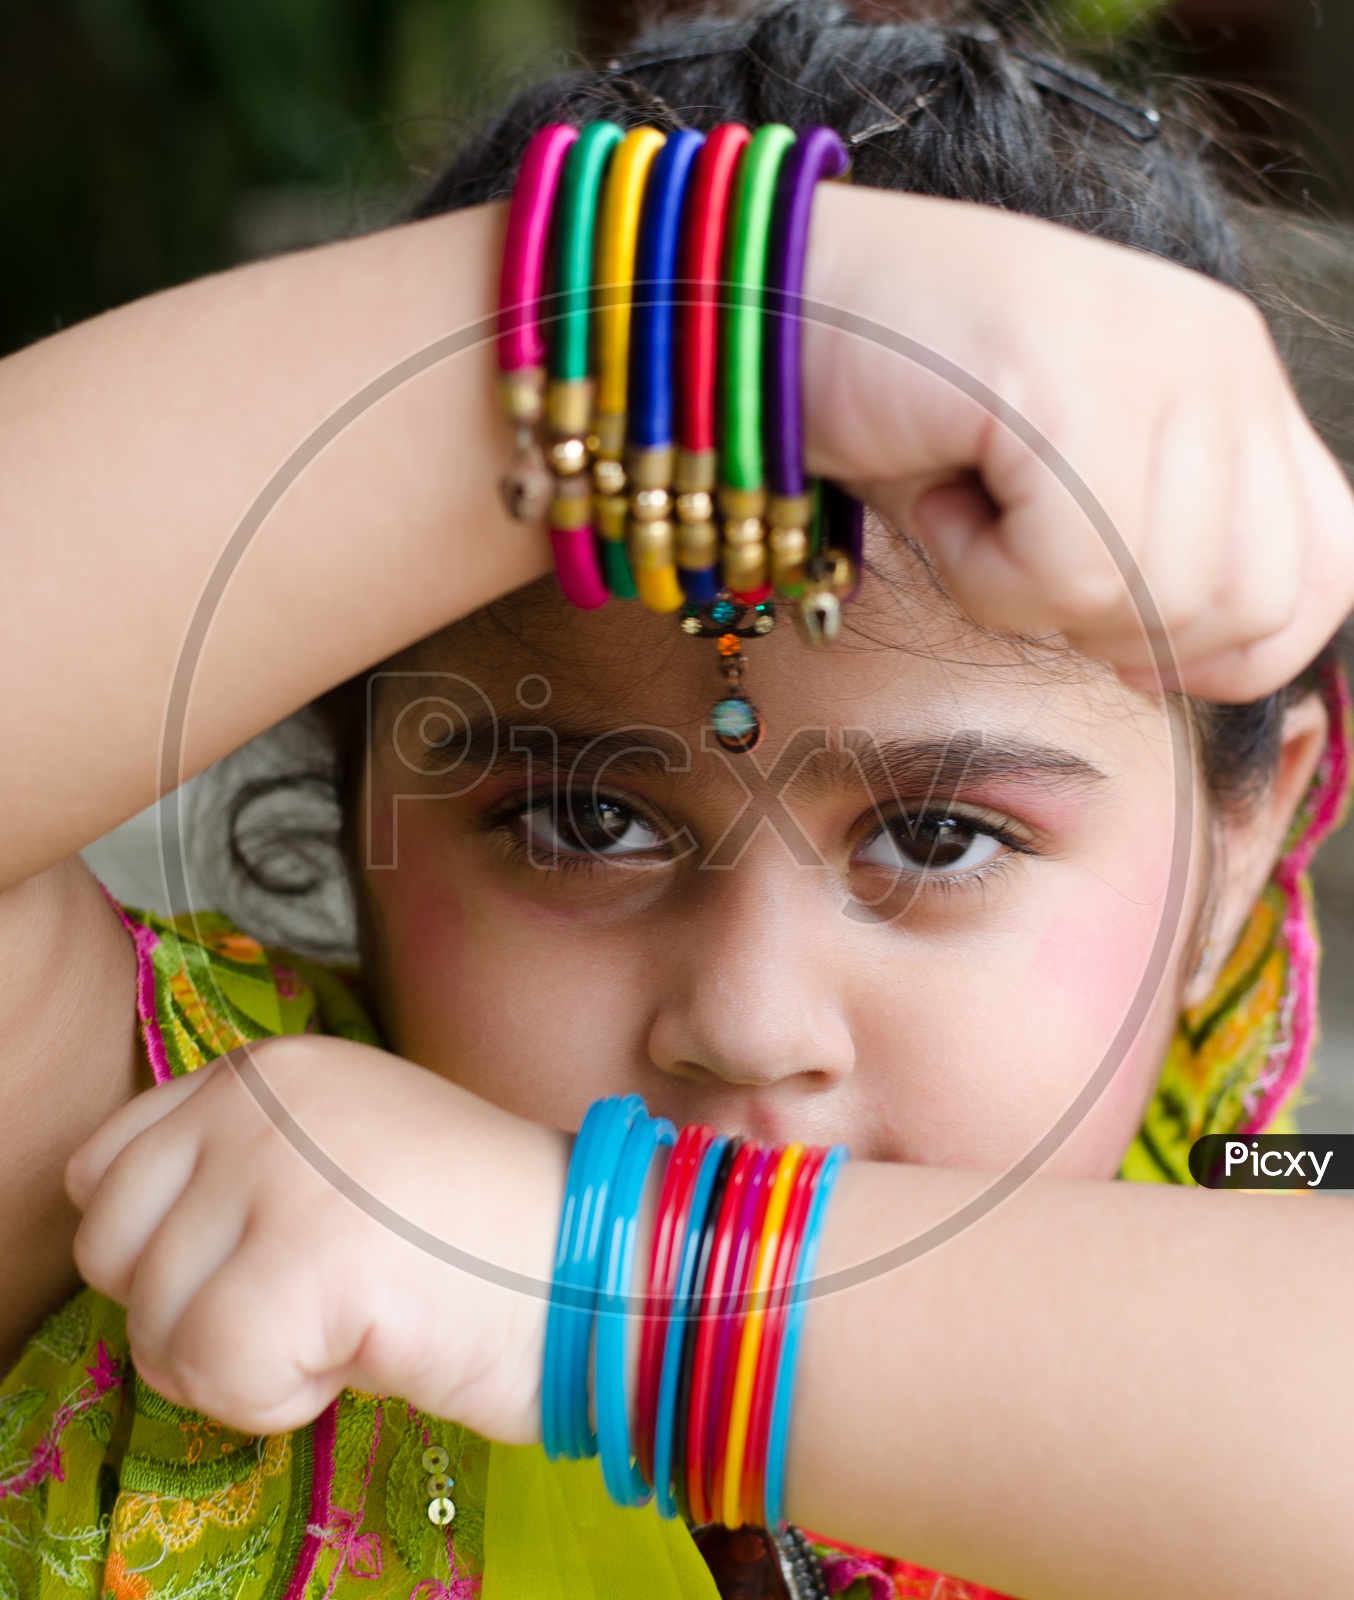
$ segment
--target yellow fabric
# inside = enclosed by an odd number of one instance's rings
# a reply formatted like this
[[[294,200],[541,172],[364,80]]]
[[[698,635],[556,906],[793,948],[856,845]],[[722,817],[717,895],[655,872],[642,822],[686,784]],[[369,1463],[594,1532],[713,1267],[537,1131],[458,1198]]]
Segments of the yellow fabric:
[[[598,377],[595,408],[601,414],[622,415],[626,410],[628,380],[631,289],[644,189],[651,163],[666,141],[665,135],[650,126],[631,130],[617,148],[610,167],[603,196],[599,233],[596,281],[601,292],[595,314]]]
[[[651,1505],[641,1509],[620,1508],[608,1497],[597,1460],[551,1463],[540,1446],[519,1447],[491,1445],[485,1518],[484,1573],[480,1600],[683,1600],[720,1600],[714,1581],[684,1523],[663,1521]]]

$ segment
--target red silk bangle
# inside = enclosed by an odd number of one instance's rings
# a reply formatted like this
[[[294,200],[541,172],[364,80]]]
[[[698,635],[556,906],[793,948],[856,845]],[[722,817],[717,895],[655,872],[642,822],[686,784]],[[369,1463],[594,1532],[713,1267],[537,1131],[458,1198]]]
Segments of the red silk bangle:
[[[781,1354],[788,1302],[787,1290],[802,1241],[808,1211],[827,1152],[818,1148],[808,1151],[799,1170],[782,1229],[764,1324],[750,1410],[741,1498],[744,1520],[757,1526],[764,1526],[763,1501],[770,1418]]]
[[[750,1140],[735,1155],[720,1204],[702,1305],[693,1308],[695,1341],[687,1418],[686,1482],[693,1525],[706,1524],[712,1519],[704,1472],[711,1426],[711,1388],[721,1299],[728,1273],[734,1233],[751,1172],[762,1147]]]
[[[712,1419],[706,1459],[706,1485],[715,1520],[723,1521],[722,1511],[728,1431],[733,1397],[734,1377],[766,1208],[781,1153],[779,1149],[763,1149],[754,1167],[734,1237],[731,1269],[718,1326],[714,1373],[711,1388]]]
[[[636,1458],[642,1475],[652,1485],[654,1437],[661,1364],[693,1190],[701,1161],[714,1136],[714,1130],[704,1124],[683,1127],[670,1158],[658,1202],[649,1267],[647,1301],[641,1328],[635,1390],[635,1432]]]
[[[707,451],[715,448],[715,385],[718,356],[718,331],[726,222],[734,180],[743,150],[752,136],[742,124],[721,124],[710,133],[696,161],[686,213],[686,231],[681,270],[686,281],[679,321],[680,375],[679,444],[688,451]]]

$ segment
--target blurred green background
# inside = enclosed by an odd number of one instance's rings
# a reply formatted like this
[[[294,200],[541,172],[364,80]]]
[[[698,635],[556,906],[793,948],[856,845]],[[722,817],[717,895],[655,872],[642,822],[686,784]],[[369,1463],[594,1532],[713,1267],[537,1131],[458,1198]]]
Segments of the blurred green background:
[[[559,64],[570,50],[615,48],[633,26],[634,0],[0,0],[0,350],[9,350],[121,301],[239,261],[360,229],[394,216],[434,165],[451,120],[492,101],[524,77]],[[1319,197],[1327,206],[1344,206],[1342,120],[1354,122],[1347,86],[1354,54],[1354,0],[1335,0],[1324,17],[1303,0],[1045,0],[1090,36],[1146,27],[1162,39],[1181,67],[1231,81],[1226,104],[1248,134],[1299,138],[1334,177]],[[1307,184],[1306,170],[1281,154],[1273,163],[1286,184]],[[1296,110],[1277,111],[1267,101],[1276,95]]]

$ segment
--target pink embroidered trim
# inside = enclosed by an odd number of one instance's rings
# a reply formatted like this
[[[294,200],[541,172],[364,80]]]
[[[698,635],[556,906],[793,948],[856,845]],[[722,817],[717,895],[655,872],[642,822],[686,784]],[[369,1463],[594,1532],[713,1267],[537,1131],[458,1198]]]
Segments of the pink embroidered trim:
[[[64,1483],[64,1466],[60,1445],[65,1430],[75,1418],[95,1406],[109,1391],[122,1386],[124,1374],[122,1362],[111,1354],[103,1340],[98,1340],[94,1364],[85,1369],[90,1381],[56,1407],[49,1428],[33,1449],[28,1466],[22,1472],[0,1481],[0,1500],[14,1497],[34,1488],[49,1479]]]
[[[283,1600],[302,1600],[316,1564],[331,1517],[331,1501],[335,1463],[334,1456],[339,1403],[337,1399],[315,1420],[312,1438],[312,1484],[307,1526]]]
[[[361,1532],[367,1499],[383,1426],[383,1407],[378,1402],[369,1451],[355,1509],[350,1511],[340,1506],[334,1508],[329,1522],[323,1531],[323,1542],[338,1552],[323,1599],[331,1600],[340,1579],[346,1571],[359,1580],[380,1578],[383,1568],[383,1559],[379,1531]]]
[[[157,1084],[170,1081],[173,1075],[157,1012],[154,969],[152,953],[159,944],[159,936],[148,926],[133,921],[101,882],[96,879],[102,892],[133,941],[137,959],[137,1009],[151,1069]]]
[[[1349,686],[1341,666],[1329,665],[1322,669],[1321,687],[1330,717],[1330,732],[1310,801],[1308,822],[1277,868],[1275,879],[1286,901],[1282,932],[1289,953],[1290,992],[1271,1065],[1257,1084],[1256,1106],[1238,1132],[1245,1136],[1265,1131],[1304,1075],[1316,1037],[1320,950],[1310,888],[1305,876],[1318,846],[1341,823],[1349,798],[1352,744],[1351,735],[1352,713]]]

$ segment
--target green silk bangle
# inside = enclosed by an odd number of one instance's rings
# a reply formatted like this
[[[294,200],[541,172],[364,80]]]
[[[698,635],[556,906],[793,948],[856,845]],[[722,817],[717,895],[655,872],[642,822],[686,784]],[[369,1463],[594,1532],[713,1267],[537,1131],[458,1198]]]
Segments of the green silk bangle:
[[[551,378],[563,381],[583,380],[588,376],[590,304],[593,275],[594,240],[601,183],[614,148],[624,136],[620,126],[602,120],[584,127],[565,161],[561,181],[557,259],[557,312]]]
[[[763,487],[764,476],[761,421],[762,401],[763,293],[766,278],[767,256],[778,174],[782,160],[796,137],[786,125],[771,123],[758,129],[744,152],[734,202],[729,260],[729,308],[726,314],[725,341],[723,483],[732,489],[753,490]]]

